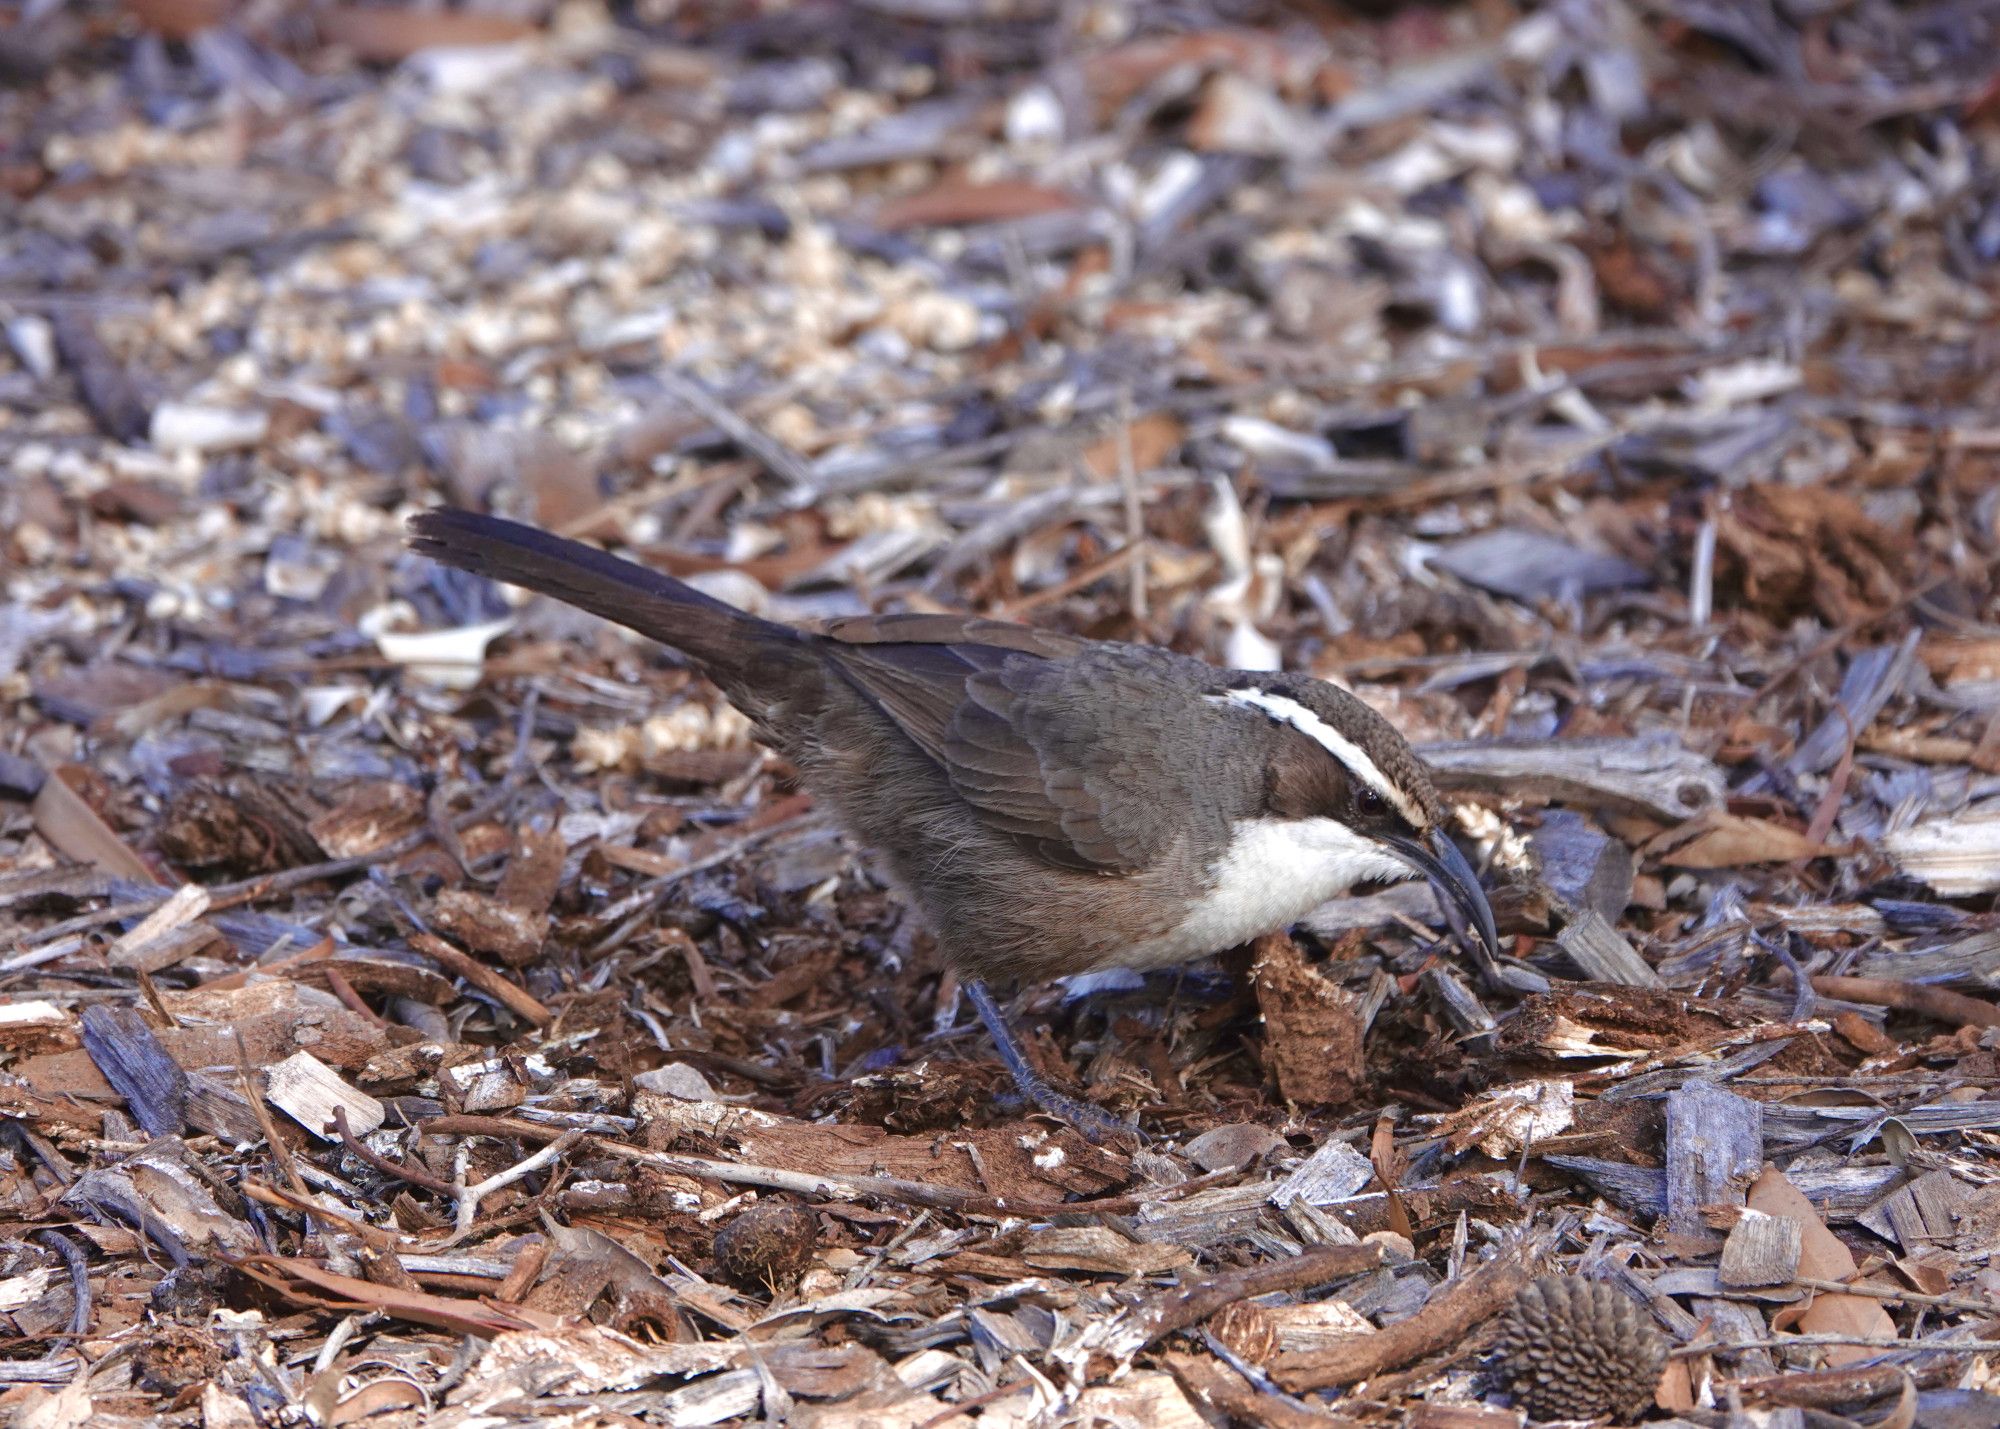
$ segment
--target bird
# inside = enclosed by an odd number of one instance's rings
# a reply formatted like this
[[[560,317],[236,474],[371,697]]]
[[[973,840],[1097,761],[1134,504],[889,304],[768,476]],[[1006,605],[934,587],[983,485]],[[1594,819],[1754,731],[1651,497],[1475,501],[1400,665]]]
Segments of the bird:
[[[772,621],[729,605],[666,574],[528,525],[442,506],[409,519],[410,549],[447,566],[543,594],[636,631],[687,656],[875,860],[882,878],[930,931],[1026,1098],[1091,1137],[1137,1129],[1091,1103],[1059,1093],[1030,1064],[991,989],[1116,968],[1162,969],[1226,950],[1288,926],[1357,884],[1429,878],[1463,940],[1474,927],[1487,955],[1500,949],[1492,912],[1477,876],[1450,836],[1450,818],[1427,766],[1388,720],[1345,689],[1301,674],[1227,669],[1159,647],[1098,640],[970,615],[905,613],[839,617],[811,629]]]

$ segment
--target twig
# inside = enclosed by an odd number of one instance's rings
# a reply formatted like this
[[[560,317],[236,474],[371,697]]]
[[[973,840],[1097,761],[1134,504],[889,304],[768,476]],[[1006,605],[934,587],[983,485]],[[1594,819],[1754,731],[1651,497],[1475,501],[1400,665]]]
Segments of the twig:
[[[482,1181],[457,1192],[458,1200],[454,1241],[472,1232],[480,1201],[492,1192],[520,1180],[559,1159],[583,1140],[584,1133],[573,1130],[563,1133],[558,1139],[521,1161]]]
[[[1131,1328],[1142,1336],[1130,1347],[1133,1354],[1172,1333],[1193,1327],[1233,1303],[1276,1292],[1304,1290],[1380,1267],[1384,1259],[1380,1244],[1322,1246],[1288,1259],[1228,1272],[1143,1302],[1131,1312]],[[1121,1334],[1119,1341],[1122,1350],[1127,1337]]]
[[[858,1199],[869,1197],[975,1215],[1051,1219],[1130,1214],[1213,1186],[1234,1172],[1219,1171],[1146,1193],[1074,1202],[1048,1202],[997,1196],[890,1177],[810,1174],[781,1168],[656,1152],[608,1140],[598,1140],[595,1148],[617,1157],[699,1179],[778,1190],[819,1199]],[[444,1115],[421,1123],[425,1135],[489,1135],[545,1140],[561,1134],[554,1128],[514,1118]]]
[[[648,915],[670,889],[684,879],[733,860],[769,838],[814,816],[812,796],[801,794],[777,800],[742,821],[743,832],[738,837],[659,876],[599,914],[600,919],[613,922],[612,930],[586,950],[586,958],[593,962],[614,950],[626,940],[639,920]]]
[[[1170,1353],[1165,1358],[1166,1367],[1193,1397],[1210,1405],[1231,1420],[1274,1429],[1339,1429],[1343,1426],[1358,1425],[1359,1421],[1298,1406],[1272,1394],[1263,1393],[1236,1372],[1215,1361],[1194,1354]]]
[[[408,937],[411,946],[498,1001],[524,1020],[536,1026],[544,1026],[553,1020],[554,1013],[525,989],[433,934],[414,930]]]
[[[598,1148],[617,1156],[697,1178],[781,1190],[820,1199],[853,1199],[867,1196],[964,1213],[1009,1217],[1047,1218],[1130,1214],[1148,1205],[1173,1199],[1214,1183],[1223,1173],[1214,1173],[1142,1196],[1123,1196],[1083,1202],[1048,1202],[992,1195],[889,1177],[871,1176],[818,1176],[776,1168],[651,1152],[604,1140]]]
[[[1816,974],[1810,978],[1813,989],[1822,996],[1917,1013],[1957,1026],[2000,1027],[2000,1008],[1990,1002],[1943,988],[1889,979]]]
[[[2000,1349],[2000,1340],[1924,1341],[1903,1340],[1887,1337],[1847,1336],[1835,1334],[1803,1334],[1774,1336],[1735,1341],[1704,1341],[1675,1348],[1671,1353],[1675,1358],[1717,1353],[1730,1354],[1751,1349],[1782,1349],[1813,1346],[1852,1346],[1904,1352],[1939,1353],[1975,1353]]]
[[[209,890],[208,912],[212,913],[259,901],[310,883],[362,870],[412,852],[434,836],[428,824],[388,844],[364,854],[291,868],[275,873],[219,885]],[[17,941],[17,947],[28,949],[130,917],[143,916],[157,909],[180,890],[160,888],[155,893],[66,920]],[[515,781],[511,773],[501,786],[452,822],[461,829],[491,816],[512,794]]]
[[[1845,726],[1846,736],[1842,751],[1817,808],[1808,824],[1805,836],[1813,844],[1825,844],[1837,818],[1851,779],[1858,732],[1845,706],[1837,702],[1833,707],[1833,713],[1838,714]]]
[[[1063,599],[1111,575],[1143,554],[1137,547],[1127,544],[1078,570],[1056,583],[1001,606],[997,612],[1000,618],[1015,620],[1040,607]]]
[[[86,1260],[83,1252],[72,1239],[53,1228],[43,1228],[33,1233],[35,1238],[41,1240],[55,1249],[63,1260],[70,1276],[73,1299],[68,1336],[79,1337],[85,1334],[91,1322],[91,1298]]]
[[[1744,1398],[1760,1403],[1776,1403],[1802,1407],[1833,1408],[1882,1396],[1901,1384],[1908,1371],[1893,1365],[1878,1365],[1864,1368],[1794,1372],[1738,1381],[1735,1387]]]
[[[1372,1334],[1344,1341],[1324,1349],[1281,1356],[1272,1367],[1273,1377],[1290,1392],[1343,1386],[1372,1378],[1454,1345],[1475,1326],[1499,1312],[1528,1284],[1533,1274],[1525,1255],[1518,1254],[1488,1263],[1436,1296],[1418,1313]]]
[[[805,462],[782,443],[743,418],[700,384],[670,369],[660,369],[654,376],[668,394],[696,411],[732,441],[791,487],[794,497],[809,497],[814,494],[812,474]]]
[[[1886,607],[1860,616],[1835,630],[1783,665],[1760,686],[1745,692],[1751,696],[1750,701],[1726,729],[1721,742],[1726,745],[1734,742],[1746,725],[1772,694],[1808,669],[1823,656],[1841,648],[1869,627],[1897,614],[1906,607],[1925,598],[1947,583],[1951,577],[1940,577],[1906,593]]]
[[[1032,1387],[1033,1380],[1011,1380],[970,1398],[960,1401],[920,1422],[916,1429],[938,1429],[958,1418],[968,1416],[972,1411],[1000,1401]]]
[[[390,1025],[370,1008],[365,1001],[337,967],[329,966],[324,970],[330,990],[348,1007],[378,1029],[385,1029]]]
[[[335,1127],[346,1149],[355,1156],[384,1174],[445,1196],[456,1196],[459,1188],[425,1171],[393,1161],[374,1152],[353,1135],[349,1127],[345,1107],[336,1105],[334,1112]]]
[[[1118,476],[1122,485],[1126,531],[1126,546],[1136,554],[1128,566],[1130,581],[1130,614],[1135,625],[1143,627],[1147,619],[1148,607],[1146,552],[1146,534],[1132,439],[1132,402],[1129,388],[1120,392],[1117,437]]]
[[[286,1144],[280,1137],[269,1107],[252,1074],[250,1054],[241,1027],[232,1028],[238,1055],[237,1069],[243,1093],[265,1137],[268,1148],[280,1174],[288,1180],[300,1200],[311,1205],[310,1194],[301,1174],[293,1162]]]
[[[2000,1303],[1975,1297],[1925,1294],[1866,1284],[1814,1277],[1794,1276],[1790,1283],[1808,1289],[1874,1298],[1894,1303],[1932,1306],[1980,1314],[1992,1318],[2000,1318]]]
[[[549,1241],[544,1237],[536,1237],[519,1253],[502,1284],[494,1294],[495,1299],[506,1304],[518,1304],[537,1281],[549,1253]]]

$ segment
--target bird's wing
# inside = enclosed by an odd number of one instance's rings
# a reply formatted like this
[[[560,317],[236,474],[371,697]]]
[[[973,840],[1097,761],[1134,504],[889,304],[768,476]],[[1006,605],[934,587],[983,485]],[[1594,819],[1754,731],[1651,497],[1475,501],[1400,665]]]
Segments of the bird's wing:
[[[843,645],[911,644],[929,646],[960,646],[976,658],[979,651],[1013,651],[1055,659],[1074,657],[1093,642],[1074,636],[1003,621],[955,615],[913,613],[843,617],[828,622],[821,628],[828,638]]]
[[[1194,746],[1210,723],[1200,708],[1160,697],[1158,664],[1181,662],[1165,652],[1096,645],[1061,637],[1063,659],[1022,648],[1018,627],[1002,626],[1008,644],[961,637],[935,643],[879,639],[830,647],[847,679],[942,768],[955,792],[990,826],[1011,836],[1052,865],[1105,873],[1127,872],[1147,866],[1180,834],[1184,812],[1197,803],[1196,770],[1209,763]]]

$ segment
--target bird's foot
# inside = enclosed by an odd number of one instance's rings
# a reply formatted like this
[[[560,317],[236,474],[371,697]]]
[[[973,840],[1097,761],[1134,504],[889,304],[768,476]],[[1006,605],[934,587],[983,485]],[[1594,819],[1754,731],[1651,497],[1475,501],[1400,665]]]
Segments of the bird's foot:
[[[1056,1091],[1029,1063],[1026,1054],[983,980],[967,979],[962,985],[994,1042],[1002,1060],[1021,1093],[1041,1111],[1073,1126],[1091,1145],[1100,1145],[1108,1138],[1131,1137],[1143,1144],[1148,1138],[1135,1122],[1126,1122],[1094,1104]]]
[[[1042,1112],[1067,1123],[1094,1146],[1101,1145],[1107,1140],[1130,1138],[1143,1145],[1150,1139],[1135,1121],[1127,1121],[1093,1103],[1058,1092],[1036,1076],[1031,1083],[1016,1079],[1021,1092]]]

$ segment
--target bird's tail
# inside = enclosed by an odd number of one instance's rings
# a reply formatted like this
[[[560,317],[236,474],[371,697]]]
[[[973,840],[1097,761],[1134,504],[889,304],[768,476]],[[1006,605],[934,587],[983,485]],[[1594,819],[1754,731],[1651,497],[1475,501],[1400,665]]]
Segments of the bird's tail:
[[[545,594],[626,627],[690,655],[724,686],[756,685],[759,665],[797,653],[801,637],[788,627],[742,612],[669,576],[586,545],[520,523],[459,509],[437,508],[416,514],[409,522],[410,549],[446,565]]]

